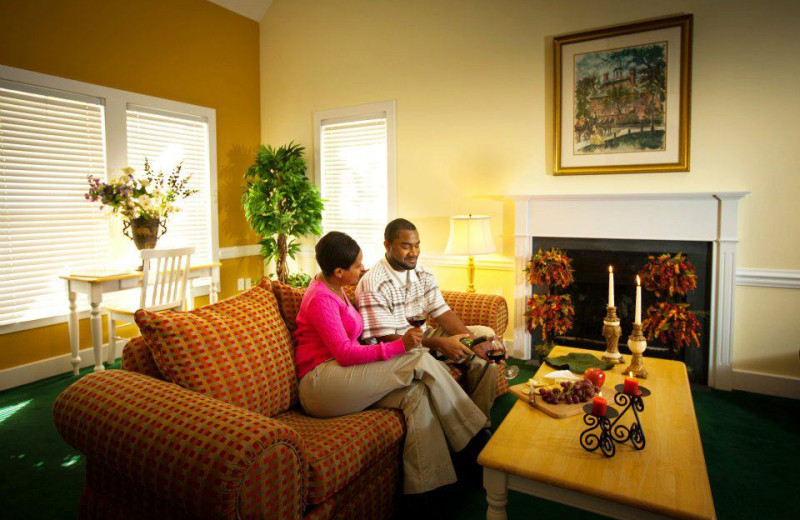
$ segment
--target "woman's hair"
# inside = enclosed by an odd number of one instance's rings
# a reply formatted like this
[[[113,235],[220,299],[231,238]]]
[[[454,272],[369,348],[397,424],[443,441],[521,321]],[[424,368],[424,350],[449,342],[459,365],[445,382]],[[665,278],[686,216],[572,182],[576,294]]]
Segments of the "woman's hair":
[[[336,268],[349,269],[356,260],[361,249],[355,240],[348,235],[344,233],[336,231],[331,231],[321,238],[315,247],[316,259],[324,275],[330,276]]]

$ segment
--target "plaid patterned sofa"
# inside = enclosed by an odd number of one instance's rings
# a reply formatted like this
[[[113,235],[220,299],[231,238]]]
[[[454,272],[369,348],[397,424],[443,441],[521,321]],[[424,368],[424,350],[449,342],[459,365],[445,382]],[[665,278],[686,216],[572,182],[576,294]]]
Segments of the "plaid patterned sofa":
[[[247,292],[187,313],[136,314],[143,335],[130,341],[124,349],[122,369],[88,374],[67,388],[55,401],[54,418],[58,431],[67,442],[86,455],[86,479],[80,505],[80,518],[105,519],[296,519],[319,520],[357,518],[378,519],[391,518],[399,484],[404,423],[399,410],[377,409],[331,419],[317,419],[304,415],[299,406],[290,335],[303,291],[266,281]],[[445,301],[469,324],[487,325],[502,335],[509,321],[506,302],[499,296],[444,292]],[[509,391],[506,380],[499,377],[498,394]],[[202,349],[224,343],[227,349]]]

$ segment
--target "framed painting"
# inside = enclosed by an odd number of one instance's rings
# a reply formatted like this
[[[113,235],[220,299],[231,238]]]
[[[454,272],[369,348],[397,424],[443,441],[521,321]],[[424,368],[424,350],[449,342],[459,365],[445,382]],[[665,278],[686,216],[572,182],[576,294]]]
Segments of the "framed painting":
[[[554,174],[561,175],[689,171],[689,156],[692,14],[674,17],[562,36],[554,39],[554,68],[555,134]]]

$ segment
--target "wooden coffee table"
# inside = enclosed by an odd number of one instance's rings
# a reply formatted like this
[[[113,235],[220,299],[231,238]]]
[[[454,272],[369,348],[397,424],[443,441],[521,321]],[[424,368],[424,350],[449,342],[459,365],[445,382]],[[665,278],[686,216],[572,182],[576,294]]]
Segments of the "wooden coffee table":
[[[579,435],[586,427],[582,414],[564,419],[552,418],[524,402],[518,400],[479,456],[478,461],[484,468],[484,486],[487,492],[487,520],[506,520],[507,489],[514,490],[616,518],[627,519],[673,518],[716,519],[705,461],[685,367],[682,363],[644,357],[650,378],[639,382],[653,393],[645,399],[645,409],[640,415],[646,439],[646,447],[639,452],[629,443],[616,445],[616,456],[607,459],[599,451],[587,452],[579,443]],[[607,371],[606,386],[611,388],[623,382],[625,363]],[[573,352],[587,352],[599,356],[598,352],[557,346],[550,355],[558,356]],[[553,369],[545,365],[536,374],[537,379]],[[613,395],[605,395],[610,405],[622,411],[613,401]],[[630,410],[621,423],[630,425]]]

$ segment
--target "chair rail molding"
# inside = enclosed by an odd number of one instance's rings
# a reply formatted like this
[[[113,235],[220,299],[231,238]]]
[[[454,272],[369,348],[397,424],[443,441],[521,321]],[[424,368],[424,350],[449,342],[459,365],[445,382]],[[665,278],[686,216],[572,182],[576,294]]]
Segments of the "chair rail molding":
[[[253,245],[233,246],[220,248],[220,254],[219,258],[222,260],[260,255],[261,247],[259,244],[251,244]]]
[[[736,285],[741,286],[761,287],[789,289],[800,289],[800,270],[780,270],[766,269],[742,268],[737,270]]]
[[[449,267],[462,269],[467,267],[468,257],[461,255],[449,255],[442,253],[422,253],[420,256],[420,262],[423,266],[442,267]],[[474,257],[474,260],[476,269],[484,270],[511,271],[514,269],[515,262],[513,258],[503,256],[494,254],[488,255],[479,255]]]
[[[736,287],[737,283],[736,260],[738,241],[738,201],[750,193],[746,191],[666,193],[512,195],[515,208],[515,256],[514,357],[531,358],[531,336],[526,330],[524,313],[526,300],[532,292],[522,270],[531,252],[533,237],[550,237],[649,240],[679,240],[708,242],[712,244],[711,319],[709,334],[709,383],[712,387],[729,390],[733,388],[732,354]]]

